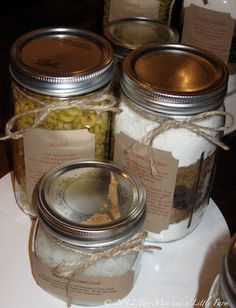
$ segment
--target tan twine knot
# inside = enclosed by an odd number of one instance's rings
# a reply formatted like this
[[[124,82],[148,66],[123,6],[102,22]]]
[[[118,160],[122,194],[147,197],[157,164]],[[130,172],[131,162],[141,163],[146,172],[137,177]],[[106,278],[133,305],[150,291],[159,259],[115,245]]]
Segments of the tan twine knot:
[[[98,113],[106,111],[110,111],[116,113],[122,112],[116,105],[116,101],[113,95],[107,93],[101,92],[92,96],[82,98],[70,99],[60,99],[57,101],[50,103],[45,103],[41,100],[26,93],[22,91],[18,88],[17,91],[22,95],[33,102],[39,104],[41,107],[15,115],[7,122],[5,132],[5,136],[1,137],[0,141],[11,139],[19,139],[23,137],[27,133],[29,129],[38,127],[42,123],[49,113],[51,111],[59,110],[63,110],[74,107],[78,108],[82,110],[88,110],[95,111]],[[14,127],[16,122],[26,116],[31,116],[33,115],[35,116],[33,125],[28,128],[24,129],[21,128],[13,132]]]
[[[202,121],[211,117],[216,116],[224,116],[228,115],[231,120],[231,125],[233,125],[234,119],[233,115],[229,113],[222,111],[210,111],[208,112],[204,112],[197,115],[192,116],[187,119],[182,121],[178,121],[173,118],[169,119],[157,116],[151,119],[159,122],[159,126],[155,127],[147,133],[141,138],[129,147],[126,151],[127,154],[138,146],[142,144],[148,145],[148,153],[150,166],[152,175],[155,176],[157,175],[157,172],[153,157],[153,152],[152,146],[155,139],[161,134],[171,129],[177,129],[181,128],[189,130],[195,134],[202,137],[210,142],[216,146],[218,146],[225,150],[229,150],[229,147],[220,141],[215,137],[209,134],[208,132],[223,132],[226,127],[218,127],[216,128],[208,127],[197,124],[198,121]]]
[[[85,253],[71,248],[60,243],[54,239],[57,245],[62,246],[66,249],[71,250],[79,254],[86,256],[85,260],[76,260],[65,262],[67,261],[61,263],[52,269],[52,274],[60,278],[65,278],[68,280],[66,288],[67,306],[70,307],[72,302],[72,298],[70,290],[70,286],[75,276],[83,272],[92,265],[104,258],[117,257],[126,255],[134,252],[138,252],[146,250],[161,250],[161,247],[152,245],[145,245],[143,242],[148,234],[145,230],[142,232],[138,233],[129,239],[122,243],[117,246],[102,251],[97,253]]]

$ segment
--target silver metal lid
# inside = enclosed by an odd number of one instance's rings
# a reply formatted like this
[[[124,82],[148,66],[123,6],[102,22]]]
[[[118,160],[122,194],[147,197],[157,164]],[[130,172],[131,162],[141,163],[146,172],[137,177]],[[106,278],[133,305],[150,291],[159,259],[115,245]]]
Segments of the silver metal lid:
[[[48,172],[41,180],[36,191],[36,200],[39,219],[48,229],[58,237],[76,245],[90,247],[95,247],[99,245],[110,245],[113,243],[129,236],[141,228],[145,215],[145,206],[146,196],[144,187],[139,179],[131,175],[113,163],[94,161],[80,160],[65,163]]]
[[[15,41],[11,49],[11,59],[10,70],[13,77],[19,84],[29,89],[40,93],[64,97],[77,94],[82,94],[90,92],[103,86],[111,80],[113,73],[113,52],[110,43],[102,37],[92,32],[74,28],[45,28],[27,33]]]
[[[149,43],[156,43],[160,44],[175,43],[178,41],[179,36],[176,30],[165,25],[155,20],[143,17],[131,17],[112,21],[108,23],[104,30],[104,34],[107,39],[111,42],[114,48],[115,56],[120,59],[122,59],[131,51],[139,47]]]
[[[229,307],[236,307],[236,233],[232,238],[228,249],[223,261],[221,270],[220,281],[220,287],[224,297],[227,301],[229,305]]]
[[[228,72],[226,65],[217,57],[205,51],[179,44],[169,45],[162,45],[152,44],[141,48],[130,53],[126,58],[123,64],[123,75],[121,81],[121,85],[125,94],[139,107],[152,113],[161,113],[171,115],[190,115],[215,109],[223,103],[227,88]]]

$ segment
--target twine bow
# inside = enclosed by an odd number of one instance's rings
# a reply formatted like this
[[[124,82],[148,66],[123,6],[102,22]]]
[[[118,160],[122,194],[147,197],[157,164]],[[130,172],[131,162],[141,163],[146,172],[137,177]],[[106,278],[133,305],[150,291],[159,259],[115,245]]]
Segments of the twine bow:
[[[52,272],[55,276],[68,279],[66,290],[67,302],[67,306],[70,307],[72,302],[72,298],[70,290],[70,286],[72,281],[75,276],[83,272],[92,265],[98,261],[104,258],[123,256],[134,252],[138,252],[146,250],[161,250],[161,247],[152,245],[145,245],[143,242],[148,234],[146,231],[137,234],[132,237],[119,245],[105,250],[101,252],[95,253],[83,253],[87,258],[81,261],[76,260],[65,262],[60,263],[60,264],[53,268]],[[80,255],[81,251],[72,250]],[[65,248],[71,251],[71,248],[63,246]],[[58,241],[55,242],[60,245]]]
[[[45,118],[46,118],[50,111],[60,110],[64,110],[70,108],[76,107],[82,110],[90,110],[94,111],[99,112],[109,111],[118,113],[122,111],[116,106],[116,102],[115,98],[110,94],[106,93],[102,93],[92,96],[82,98],[70,99],[63,99],[56,101],[52,103],[46,104],[41,100],[37,98],[22,92],[20,89],[17,89],[18,92],[29,99],[35,103],[39,104],[41,107],[15,115],[7,122],[5,132],[5,136],[1,137],[0,140],[16,139],[20,139],[29,129],[34,128],[41,124]],[[16,122],[26,116],[31,116],[33,115],[35,116],[33,125],[28,128],[24,129],[19,129],[16,131],[12,132]]]
[[[224,149],[225,150],[229,150],[228,146],[221,142],[215,137],[209,134],[208,132],[223,132],[225,128],[223,127],[219,127],[215,128],[203,126],[196,123],[196,122],[205,120],[214,116],[224,116],[228,115],[231,119],[231,126],[234,120],[233,116],[229,113],[221,111],[211,111],[209,112],[204,112],[200,114],[191,117],[187,119],[182,121],[178,121],[174,119],[164,119],[158,116],[154,119],[161,124],[158,125],[148,132],[140,139],[129,147],[125,152],[128,153],[136,148],[139,144],[144,144],[148,145],[148,153],[150,166],[152,175],[155,176],[157,175],[157,171],[155,165],[153,157],[152,146],[155,139],[157,137],[161,134],[171,129],[177,129],[181,128],[189,130],[195,134],[204,138],[211,143]]]

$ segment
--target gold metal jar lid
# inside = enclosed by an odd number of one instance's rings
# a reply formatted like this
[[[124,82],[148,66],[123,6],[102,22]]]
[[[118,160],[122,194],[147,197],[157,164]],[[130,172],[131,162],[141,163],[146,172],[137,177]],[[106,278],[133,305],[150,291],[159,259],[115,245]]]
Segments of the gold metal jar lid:
[[[223,103],[227,89],[228,73],[226,65],[216,56],[203,50],[179,44],[167,45],[151,44],[140,48],[130,53],[126,58],[123,64],[123,75],[121,79],[121,86],[126,95],[139,107],[149,112],[173,115],[190,115],[212,110],[218,107]]]
[[[50,232],[55,234],[55,236],[73,244],[86,247],[95,247],[110,245],[120,241],[130,236],[136,232],[142,227],[145,216],[145,207],[146,195],[144,187],[139,179],[128,173],[113,163],[97,161],[80,160],[65,163],[53,169],[44,175],[35,192],[35,198],[37,206],[38,218]]]
[[[11,56],[10,71],[14,79],[23,86],[29,89],[40,93],[64,97],[77,94],[84,94],[95,90],[105,85],[111,80],[113,73],[113,51],[109,42],[101,36],[89,31],[73,28],[43,28],[27,33],[16,40],[11,49]]]
[[[116,57],[122,59],[131,51],[137,49],[137,48],[149,43],[156,43],[161,44],[174,43],[178,42],[179,37],[178,32],[174,29],[167,26],[155,20],[143,17],[132,17],[128,18],[125,18],[114,20],[107,24],[104,30],[104,34],[107,39],[111,42],[114,48],[114,52]]]

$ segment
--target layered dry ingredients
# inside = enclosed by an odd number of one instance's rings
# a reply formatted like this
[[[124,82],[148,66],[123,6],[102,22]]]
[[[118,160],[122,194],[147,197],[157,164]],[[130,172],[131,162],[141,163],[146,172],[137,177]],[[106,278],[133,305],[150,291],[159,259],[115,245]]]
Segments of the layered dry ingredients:
[[[134,286],[140,269],[141,254],[145,248],[144,243],[147,233],[142,230],[145,216],[145,206],[146,196],[144,188],[140,180],[114,164],[94,160],[79,160],[62,164],[48,172],[42,179],[36,190],[35,200],[38,211],[38,219],[34,229],[32,245],[32,273],[38,285],[47,292],[67,302],[68,307],[72,304],[85,305],[97,305],[104,304],[107,299],[112,302],[119,300],[128,295]],[[148,245],[146,249],[152,249]]]
[[[115,118],[115,137],[114,160],[138,176],[143,182],[147,191],[147,216],[145,226],[152,240],[161,241],[169,241],[176,240],[190,233],[200,222],[209,200],[214,173],[215,163],[215,153],[218,146],[225,148],[220,142],[221,132],[224,128],[224,122],[225,114],[222,106],[227,86],[227,66],[217,58],[200,50],[182,45],[165,45],[151,44],[138,49],[128,55],[124,61],[123,74],[121,82],[123,93],[120,105],[122,112]]]
[[[15,107],[16,130],[13,134],[15,138],[13,149],[16,199],[21,209],[27,214],[35,217],[35,211],[32,201],[34,190],[40,178],[50,169],[63,162],[81,158],[94,159],[107,159],[109,154],[109,144],[111,113],[115,110],[116,101],[111,93],[110,84],[114,68],[112,47],[103,37],[88,31],[71,28],[46,28],[27,33],[13,43],[11,51],[11,60],[10,69],[13,81],[12,90],[12,95]]]
[[[180,128],[178,129],[171,129],[163,133],[154,140],[153,145],[154,149],[162,150],[170,153],[178,162],[178,167],[174,192],[173,207],[170,214],[169,221],[169,225],[167,230],[163,230],[158,234],[150,232],[151,239],[163,241],[169,241],[180,238],[187,232],[191,232],[200,222],[206,205],[208,204],[210,191],[211,191],[212,179],[214,168],[216,146],[210,143],[202,137],[198,136],[187,129]],[[116,116],[115,129],[116,136],[121,133],[132,138],[134,142],[138,142],[143,137],[154,128],[161,124],[156,121],[152,121],[131,108],[126,98],[120,105],[122,113]],[[218,115],[197,123],[200,125],[208,127],[219,127],[223,125],[224,119]],[[146,190],[147,188],[147,207],[151,212],[150,206],[153,206],[152,193],[148,188],[149,179],[147,179]],[[141,174],[141,180],[145,181]],[[155,204],[158,207],[157,199]]]

